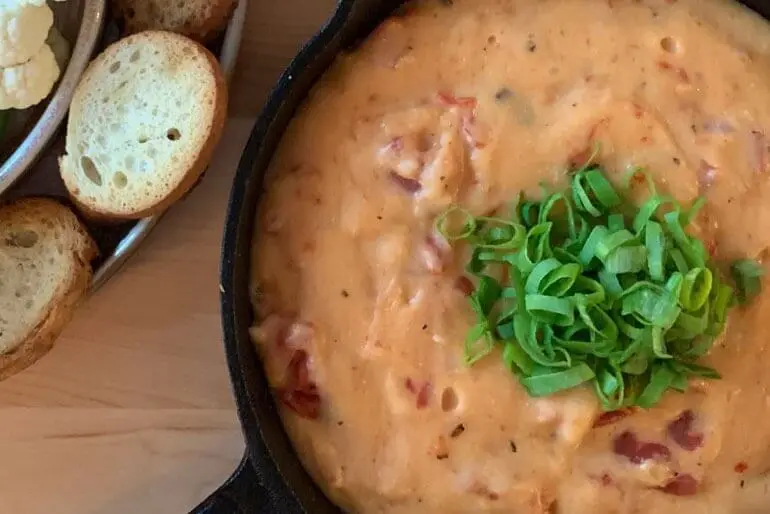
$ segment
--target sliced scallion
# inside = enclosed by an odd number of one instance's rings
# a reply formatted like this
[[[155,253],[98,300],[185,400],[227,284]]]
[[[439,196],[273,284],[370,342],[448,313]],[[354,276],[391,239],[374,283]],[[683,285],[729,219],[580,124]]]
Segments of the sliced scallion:
[[[759,293],[765,269],[753,260],[736,261],[731,268],[737,294],[718,272],[702,242],[687,232],[687,227],[705,203],[701,198],[685,209],[670,197],[659,195],[649,173],[633,170],[634,182],[642,173],[651,197],[637,209],[616,191],[599,166],[590,162],[571,174],[569,192],[554,192],[544,183],[542,200],[516,196],[507,217],[474,216],[464,209],[453,206],[437,219],[436,228],[451,244],[468,244],[471,254],[465,269],[477,280],[469,301],[476,320],[465,341],[465,361],[471,365],[501,346],[504,363],[532,396],[544,396],[590,383],[605,410],[637,405],[646,408],[655,405],[668,390],[686,391],[690,377],[719,378],[717,371],[697,363],[723,331],[735,297],[744,303]],[[497,272],[486,272],[492,266]]]

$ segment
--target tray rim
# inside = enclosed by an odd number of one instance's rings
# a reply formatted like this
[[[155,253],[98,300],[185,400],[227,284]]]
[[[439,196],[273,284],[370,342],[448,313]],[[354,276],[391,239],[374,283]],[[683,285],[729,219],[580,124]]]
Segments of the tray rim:
[[[82,22],[78,30],[78,36],[72,50],[71,57],[59,81],[52,92],[52,97],[30,131],[21,143],[0,166],[0,196],[4,193],[28,172],[44,153],[58,131],[68,112],[70,103],[76,87],[87,66],[91,61],[96,47],[104,30],[107,7],[107,0],[85,0],[83,4]]]
[[[111,254],[94,271],[89,289],[90,294],[94,293],[116,274],[119,270],[137,250],[168,210],[156,215],[139,220],[120,241]],[[229,87],[231,83],[242,39],[248,4],[248,0],[237,0],[238,2],[225,32],[223,43],[218,58],[226,78]]]

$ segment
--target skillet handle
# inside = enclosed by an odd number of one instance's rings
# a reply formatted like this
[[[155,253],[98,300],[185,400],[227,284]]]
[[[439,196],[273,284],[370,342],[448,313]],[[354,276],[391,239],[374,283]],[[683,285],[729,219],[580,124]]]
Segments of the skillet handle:
[[[278,512],[272,508],[267,490],[261,485],[254,467],[247,456],[244,456],[236,471],[224,484],[189,513],[192,514],[270,514]]]

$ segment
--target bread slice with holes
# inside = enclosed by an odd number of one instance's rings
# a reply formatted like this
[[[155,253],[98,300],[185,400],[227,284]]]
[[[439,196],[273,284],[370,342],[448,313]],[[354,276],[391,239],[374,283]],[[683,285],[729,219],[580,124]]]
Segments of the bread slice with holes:
[[[97,256],[97,247],[79,220],[69,208],[51,199],[36,198],[20,200],[0,207],[0,381],[26,368],[48,352],[88,289],[92,274],[91,261]]]
[[[90,64],[73,96],[67,127],[65,154],[60,160],[61,177],[74,202],[89,216],[104,219],[136,219],[161,212],[184,195],[198,180],[209,162],[223,131],[227,107],[227,87],[219,64],[212,54],[201,45],[183,36],[168,32],[150,31],[130,36],[111,45]]]
[[[123,20],[126,33],[132,34],[147,30],[166,30],[182,34],[201,42],[206,42],[211,40],[224,30],[237,4],[237,0],[114,0],[113,4],[118,17]]]

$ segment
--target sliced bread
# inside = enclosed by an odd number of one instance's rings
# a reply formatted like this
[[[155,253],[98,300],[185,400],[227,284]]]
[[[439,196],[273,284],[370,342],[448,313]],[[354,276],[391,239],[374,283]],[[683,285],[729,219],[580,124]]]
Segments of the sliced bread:
[[[114,0],[114,4],[118,17],[123,20],[126,33],[132,34],[147,30],[166,30],[182,34],[201,42],[209,41],[223,30],[227,24],[237,4],[237,0]]]
[[[66,207],[51,199],[36,198],[20,200],[0,208],[0,380],[7,378],[34,363],[51,349],[56,338],[70,319],[77,304],[86,294],[92,274],[90,262],[97,254],[96,245],[76,216]]]
[[[125,38],[110,46],[90,64],[75,92],[70,108],[66,139],[66,153],[60,160],[61,177],[74,202],[89,216],[104,219],[136,219],[161,212],[185,194],[197,181],[208,164],[223,131],[227,107],[227,87],[219,64],[212,54],[202,46],[186,37],[169,32],[147,31]]]

